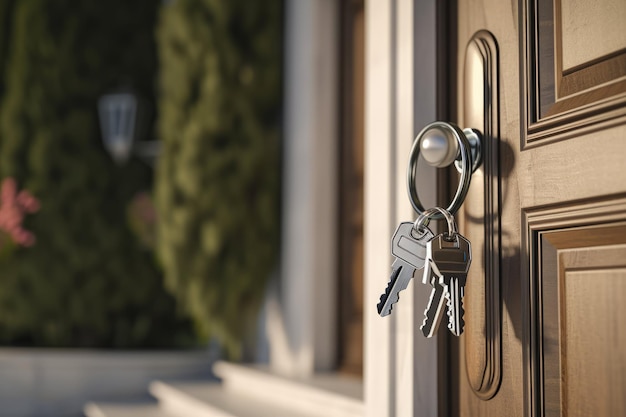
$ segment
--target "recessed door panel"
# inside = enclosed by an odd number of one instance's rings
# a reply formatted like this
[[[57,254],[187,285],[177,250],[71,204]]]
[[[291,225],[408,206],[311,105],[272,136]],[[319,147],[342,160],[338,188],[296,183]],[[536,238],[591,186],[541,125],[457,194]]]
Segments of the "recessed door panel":
[[[533,315],[537,318],[539,347],[537,352],[543,359],[543,367],[537,365],[535,388],[538,393],[543,393],[543,409],[546,416],[613,416],[626,414],[626,399],[622,391],[626,383],[626,327],[615,318],[626,315],[626,225],[609,223],[592,226],[577,226],[533,233],[537,235],[537,274],[532,276],[535,281],[531,298],[539,300]],[[540,226],[541,222],[531,221],[531,230]]]

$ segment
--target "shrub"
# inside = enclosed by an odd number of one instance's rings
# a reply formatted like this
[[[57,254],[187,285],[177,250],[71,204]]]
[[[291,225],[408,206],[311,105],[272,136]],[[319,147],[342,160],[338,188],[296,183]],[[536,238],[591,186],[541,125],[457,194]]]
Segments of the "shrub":
[[[261,300],[268,277],[277,264],[279,229],[279,122],[281,96],[282,4],[277,0],[258,2],[246,0],[215,1],[209,0],[178,0],[163,9],[158,30],[158,46],[160,61],[159,135],[163,142],[163,154],[159,161],[155,186],[158,217],[158,252],[166,274],[166,282],[192,315],[203,334],[218,337],[231,357],[236,357]]]
[[[4,94],[5,66],[3,63],[6,62],[10,35],[12,28],[12,17],[15,0],[4,0],[0,2],[0,98]]]
[[[12,24],[5,72],[5,90],[0,111],[0,178],[11,176],[41,202],[40,211],[25,218],[25,227],[38,238],[34,247],[21,248],[0,263],[0,342],[22,345],[92,347],[140,347],[181,345],[194,341],[189,322],[178,316],[174,299],[164,289],[161,273],[155,265],[154,258],[133,236],[126,223],[127,206],[135,194],[151,186],[151,170],[136,159],[123,167],[116,166],[101,145],[96,109],[97,97],[125,80],[144,96],[152,98],[156,59],[154,27],[160,0],[81,0],[16,0],[11,17]]]

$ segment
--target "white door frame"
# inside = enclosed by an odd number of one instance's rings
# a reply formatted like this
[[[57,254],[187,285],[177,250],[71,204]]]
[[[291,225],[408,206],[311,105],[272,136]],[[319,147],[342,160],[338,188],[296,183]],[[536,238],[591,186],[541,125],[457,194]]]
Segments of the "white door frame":
[[[367,0],[365,4],[366,22],[365,193],[365,333],[364,396],[367,416],[437,416],[437,339],[424,339],[419,330],[429,293],[418,278],[403,293],[391,316],[381,318],[376,311],[375,306],[388,281],[392,259],[389,250],[391,235],[400,221],[415,220],[415,215],[407,197],[405,176],[410,147],[417,131],[436,118],[436,0]],[[421,197],[428,202],[435,202],[436,178],[434,170],[426,170],[417,181]]]

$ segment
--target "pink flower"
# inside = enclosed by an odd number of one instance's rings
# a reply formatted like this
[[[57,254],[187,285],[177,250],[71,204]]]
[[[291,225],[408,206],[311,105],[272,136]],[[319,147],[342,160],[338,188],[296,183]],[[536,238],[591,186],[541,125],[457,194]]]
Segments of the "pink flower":
[[[33,233],[24,229],[21,225],[26,214],[37,212],[40,207],[39,201],[27,191],[23,190],[18,193],[16,181],[12,178],[8,176],[2,183],[0,194],[0,228],[9,234],[14,242],[22,246],[28,247],[33,245],[36,239]]]

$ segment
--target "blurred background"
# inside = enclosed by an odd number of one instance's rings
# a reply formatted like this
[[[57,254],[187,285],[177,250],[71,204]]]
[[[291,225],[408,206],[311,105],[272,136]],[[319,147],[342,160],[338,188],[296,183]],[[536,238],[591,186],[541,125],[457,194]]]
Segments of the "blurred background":
[[[142,415],[153,415],[147,386],[156,379],[186,379],[211,384],[235,362],[262,364],[270,374],[304,377],[328,370],[345,376],[358,392],[362,373],[363,1],[313,2],[222,0],[80,0],[0,0],[0,416],[81,416],[85,402],[96,400],[136,402]],[[84,412],[111,416],[93,403]],[[162,394],[164,387],[152,383],[150,391]]]
[[[262,3],[203,1],[75,1],[1,0],[0,5],[0,178],[2,182],[0,217],[0,342],[5,346],[43,348],[152,349],[203,347],[215,338],[224,357],[241,359],[243,337],[250,333],[270,272],[278,267],[279,201],[282,5],[278,0]]]
[[[0,134],[0,172],[6,193],[24,192],[39,203],[30,211],[18,206],[24,214],[15,227],[29,231],[31,239],[17,238],[10,225],[4,228],[0,287],[0,336],[4,345],[30,346],[133,348],[142,347],[186,347],[206,341],[211,334],[219,337],[229,355],[239,355],[237,342],[245,330],[243,318],[258,306],[258,292],[277,260],[279,189],[279,135],[281,88],[281,11],[279,1],[262,7],[226,2],[181,1],[169,4],[153,0],[130,2],[6,0],[2,2],[2,91]],[[160,153],[156,157],[138,152],[148,141],[160,141]],[[3,206],[10,203],[3,193]]]

